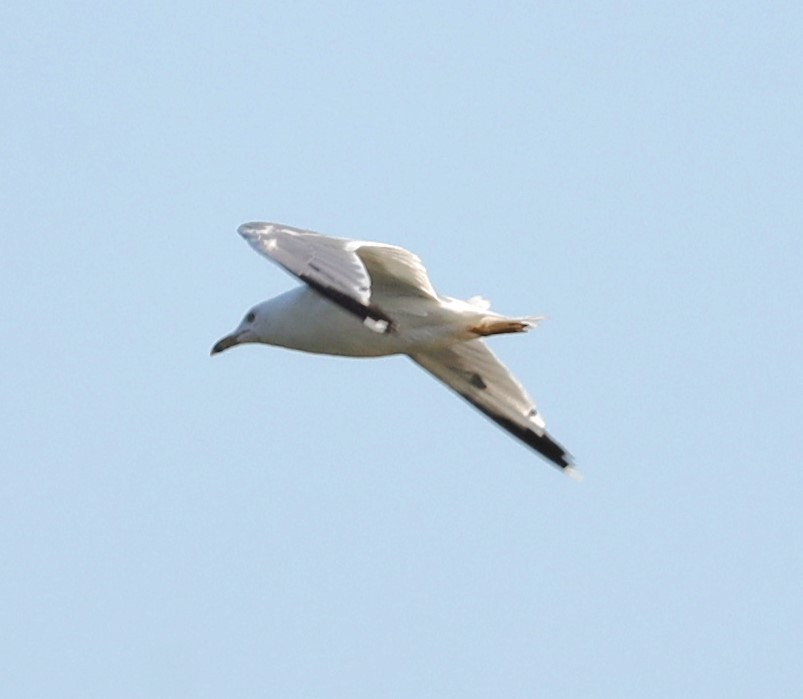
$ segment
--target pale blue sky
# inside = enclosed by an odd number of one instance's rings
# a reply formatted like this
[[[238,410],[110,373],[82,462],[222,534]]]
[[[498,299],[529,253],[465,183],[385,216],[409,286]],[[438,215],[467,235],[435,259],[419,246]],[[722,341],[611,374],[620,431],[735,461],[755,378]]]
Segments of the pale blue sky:
[[[2,272],[0,547],[0,695],[11,697],[784,697],[803,686],[803,513],[803,331],[803,11],[798,3],[499,2],[495,3],[12,3],[0,9]],[[401,357],[359,362],[250,346],[210,359],[209,348],[254,304],[293,286],[294,280],[252,252],[234,230],[253,218],[399,244],[420,254],[440,292],[465,297],[483,293],[503,313],[549,315],[549,320],[528,336],[494,338],[491,345],[535,396],[555,436],[574,452],[586,482],[572,483]]]

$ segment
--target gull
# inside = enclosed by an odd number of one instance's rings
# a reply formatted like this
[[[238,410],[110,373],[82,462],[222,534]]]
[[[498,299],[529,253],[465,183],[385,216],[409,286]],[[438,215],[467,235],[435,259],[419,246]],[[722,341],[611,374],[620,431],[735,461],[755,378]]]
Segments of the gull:
[[[490,311],[490,302],[478,296],[466,301],[437,294],[419,257],[403,248],[383,243],[331,237],[311,231],[274,223],[252,222],[241,225],[237,232],[257,251],[301,280],[305,284],[250,308],[237,328],[212,346],[211,355],[245,343],[260,343],[313,353],[355,357],[405,355],[522,442],[569,475],[577,476],[570,454],[546,431],[546,424],[526,390],[485,344],[483,338],[493,335],[519,333],[534,327],[542,317],[509,317]]]

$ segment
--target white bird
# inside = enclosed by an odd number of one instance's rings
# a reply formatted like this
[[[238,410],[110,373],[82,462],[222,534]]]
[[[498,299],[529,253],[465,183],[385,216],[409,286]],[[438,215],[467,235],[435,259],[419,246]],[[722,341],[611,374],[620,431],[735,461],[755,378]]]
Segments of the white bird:
[[[525,389],[482,341],[483,336],[523,332],[536,325],[541,318],[512,318],[489,311],[489,303],[478,296],[466,302],[437,294],[419,257],[402,248],[388,244],[329,237],[310,231],[272,223],[254,222],[241,225],[237,231],[255,250],[285,268],[306,284],[252,307],[235,331],[218,341],[211,350],[211,355],[244,343],[261,343],[314,353],[370,358],[404,353],[495,422],[570,475],[575,475],[570,454],[547,433],[545,423]]]

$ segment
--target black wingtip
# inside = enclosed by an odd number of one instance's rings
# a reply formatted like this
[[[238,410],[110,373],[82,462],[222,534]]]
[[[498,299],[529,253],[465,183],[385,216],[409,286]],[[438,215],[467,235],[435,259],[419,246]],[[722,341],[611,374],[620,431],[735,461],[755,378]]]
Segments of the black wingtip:
[[[462,397],[501,427],[536,451],[558,468],[569,473],[574,473],[572,455],[546,432],[540,435],[532,429],[521,425],[482,406],[474,401],[472,396],[461,394]]]

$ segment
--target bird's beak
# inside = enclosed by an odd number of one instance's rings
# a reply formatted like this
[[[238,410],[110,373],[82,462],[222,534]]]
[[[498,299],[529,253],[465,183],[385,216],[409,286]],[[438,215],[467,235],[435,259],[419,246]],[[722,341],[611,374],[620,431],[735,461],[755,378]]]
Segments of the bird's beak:
[[[239,344],[240,344],[241,333],[235,332],[219,340],[212,348],[209,355],[214,355]]]

